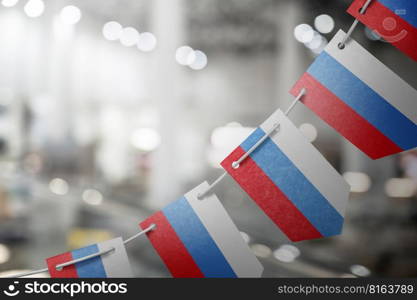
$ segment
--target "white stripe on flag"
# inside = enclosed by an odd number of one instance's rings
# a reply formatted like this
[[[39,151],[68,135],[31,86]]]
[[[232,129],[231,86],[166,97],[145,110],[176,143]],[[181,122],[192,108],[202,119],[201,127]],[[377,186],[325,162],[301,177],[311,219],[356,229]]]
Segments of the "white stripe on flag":
[[[376,58],[353,39],[348,40],[344,49],[339,49],[338,45],[346,34],[340,29],[329,43],[324,50],[346,68],[397,109],[415,123],[417,123],[417,91]]]
[[[281,127],[270,136],[272,140],[313,185],[330,203],[338,211],[341,216],[344,216],[345,209],[347,204],[350,188],[348,184],[343,178],[330,164],[322,155],[307,139],[284,114],[281,110],[277,109],[260,127],[265,133],[272,128],[274,124],[279,123]]]
[[[125,247],[122,239],[123,238],[119,237],[114,239],[102,242],[97,244],[100,252],[101,251],[107,250],[115,247],[115,251],[110,252],[103,255],[101,257],[104,268],[106,272],[107,278],[123,278],[132,277],[132,273]]]
[[[211,237],[219,248],[230,265],[238,277],[260,277],[263,271],[263,267],[251,251],[233,222],[215,194],[209,194],[202,200],[197,199],[197,195],[206,191],[209,186],[208,182],[204,182],[186,194],[185,197],[209,233]]]

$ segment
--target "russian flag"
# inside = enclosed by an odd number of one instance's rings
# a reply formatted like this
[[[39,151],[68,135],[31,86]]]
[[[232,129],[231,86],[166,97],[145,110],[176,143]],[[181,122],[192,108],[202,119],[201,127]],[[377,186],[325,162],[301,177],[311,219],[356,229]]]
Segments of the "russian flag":
[[[376,159],[417,147],[417,91],[404,81],[355,41],[351,39],[347,42],[344,49],[339,49],[338,45],[346,34],[340,30],[291,90],[291,95],[298,95],[302,88],[308,89],[306,95],[302,97],[302,102],[336,130],[370,157]]]
[[[343,216],[349,195],[349,186],[339,174],[281,111],[279,109],[258,128],[236,149],[220,164],[239,184],[279,228],[293,241],[297,241],[327,237],[341,233],[344,220]],[[274,132],[249,155],[236,169],[231,166],[235,162],[263,137],[275,124],[279,124],[279,128]]]
[[[200,200],[197,195],[204,192],[209,186],[206,181],[181,198],[145,220],[139,225],[144,230],[152,224],[156,224],[156,228],[147,233],[149,240],[171,273],[175,277],[213,277],[217,278],[252,277],[260,277],[264,268],[252,253],[236,227],[215,195],[211,194]]]
[[[48,258],[46,261],[51,278],[123,278],[132,277],[131,269],[122,238],[118,238],[92,245]],[[73,260],[85,257],[89,255],[108,250],[114,248],[114,251],[71,265],[62,268],[62,270],[57,270],[56,266]]]
[[[363,23],[388,42],[389,42],[413,59],[417,61],[417,1],[413,0],[373,0],[363,14],[358,13],[367,0],[355,0],[349,8],[348,12]]]

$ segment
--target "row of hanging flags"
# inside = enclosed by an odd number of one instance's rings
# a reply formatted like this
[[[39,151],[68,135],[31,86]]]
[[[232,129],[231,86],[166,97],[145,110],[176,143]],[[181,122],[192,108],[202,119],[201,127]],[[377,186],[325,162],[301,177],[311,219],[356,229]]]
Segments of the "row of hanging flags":
[[[277,110],[229,155],[220,163],[224,168],[268,217],[275,223],[290,240],[295,242],[332,236],[341,233],[350,188],[343,178],[302,134],[281,110]],[[300,101],[373,160],[417,147],[417,91],[384,65],[353,39],[346,41],[344,47],[340,47],[346,33],[340,30],[289,92],[295,96],[306,90]],[[214,192],[199,198],[210,186],[205,182],[139,224],[142,229],[156,226],[146,234],[150,242],[173,277],[260,277],[264,268],[251,251]],[[367,0],[355,0],[347,11],[413,59],[417,61],[417,1],[403,0],[374,0],[363,13],[359,12]],[[93,245],[46,259],[51,277],[128,277],[132,275],[125,248],[121,237],[113,240]],[[58,269],[57,265],[94,254],[111,247],[113,251]],[[266,139],[237,166],[233,164],[266,135]]]

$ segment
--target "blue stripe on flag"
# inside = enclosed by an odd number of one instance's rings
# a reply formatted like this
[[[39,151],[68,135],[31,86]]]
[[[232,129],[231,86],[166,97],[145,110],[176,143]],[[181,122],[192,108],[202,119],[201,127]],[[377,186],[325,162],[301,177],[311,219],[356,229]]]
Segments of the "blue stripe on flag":
[[[250,156],[263,171],[299,210],[323,236],[328,236],[340,234],[343,224],[343,218],[337,211],[328,201],[291,161],[288,158],[270,138],[267,138]],[[240,146],[247,152],[265,133],[261,128],[257,128]]]
[[[417,125],[415,124],[377,93],[331,56],[327,52],[323,51],[316,59],[307,71],[310,74],[329,90],[390,139],[401,148],[405,150],[416,147],[415,137],[417,136]]]
[[[378,0],[378,1],[393,12],[397,14],[403,19],[407,21],[410,24],[417,28],[417,1],[415,0]]]
[[[164,214],[182,242],[197,264],[205,277],[237,277],[235,273],[211,237],[209,233],[200,220],[185,197],[183,197],[163,209]]]
[[[79,278],[107,278],[106,273],[102,262],[101,257],[95,257],[85,261],[75,264]],[[74,259],[80,258],[99,252],[97,244],[95,244],[83,248],[72,251],[72,255]]]

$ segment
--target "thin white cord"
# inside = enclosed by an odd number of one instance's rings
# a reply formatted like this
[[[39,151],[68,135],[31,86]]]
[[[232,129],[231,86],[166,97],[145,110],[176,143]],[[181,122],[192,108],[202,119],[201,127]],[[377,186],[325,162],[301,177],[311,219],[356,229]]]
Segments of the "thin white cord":
[[[56,270],[61,271],[64,267],[68,266],[85,261],[111,252],[115,250],[115,249],[113,246],[112,248],[104,250],[76,259],[60,264],[59,264],[55,266]]]
[[[150,231],[156,228],[156,224],[151,224],[151,225],[142,231],[125,240],[124,243],[125,245],[144,234],[145,234]]]
[[[37,274],[47,272],[48,270],[48,268],[44,268],[46,269],[41,269],[33,271],[25,272],[26,273],[21,273],[16,275],[4,277],[0,277],[3,278],[17,278],[24,277]]]
[[[355,18],[355,19],[348,31],[343,39],[338,45],[339,49],[343,49],[344,48],[347,41],[355,29],[359,22],[359,20]],[[372,1],[373,0],[367,0],[367,1],[364,5],[359,11],[360,14],[364,14],[366,10],[369,6]]]
[[[254,151],[274,132],[280,127],[280,124],[279,123],[275,123],[264,135],[261,139],[260,139],[245,153],[236,161],[235,160],[232,164],[232,167],[235,169],[239,168],[241,162],[244,160]]]
[[[199,193],[197,196],[197,198],[201,200],[202,199],[219,183],[226,177],[227,173],[226,171],[225,171],[202,193]]]
[[[280,125],[279,123],[276,123],[267,131],[263,137],[259,140],[244,154],[236,161],[232,162],[232,167],[235,169],[239,168],[240,163],[244,160],[254,151],[274,132],[279,129]],[[301,97],[305,95],[307,89],[303,88],[298,95],[291,104],[290,107],[283,114],[287,116],[290,112],[295,106],[301,98]]]
[[[266,132],[264,136],[259,140],[244,154],[236,161],[235,160],[232,164],[233,169],[237,169],[242,161],[244,160],[257,148],[275,131],[280,127],[280,123],[277,123],[273,125],[273,126],[270,130]],[[225,178],[228,173],[224,171],[204,192],[197,195],[197,199],[203,199],[217,184],[221,182],[221,180]],[[305,95],[307,91],[305,88],[303,88],[288,108],[283,114],[287,116],[295,106],[301,98],[301,97]]]
[[[302,97],[307,93],[307,89],[306,88],[302,88],[300,92],[288,108],[284,113],[285,116],[289,116],[288,115],[298,102],[301,98]]]
[[[78,259],[72,260],[55,266],[57,270],[61,270],[65,267],[71,265],[88,260],[92,258],[104,255],[115,250],[114,246],[112,248],[104,250],[101,251]],[[151,224],[150,226],[140,232],[125,240],[123,243],[126,244],[146,233],[156,228],[156,224]],[[23,273],[11,276],[8,278],[17,278],[24,277],[41,273],[49,271],[48,270],[48,268],[44,268],[46,269],[41,269],[33,271]]]

